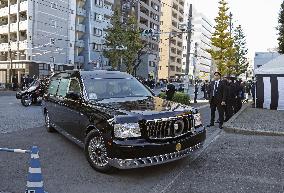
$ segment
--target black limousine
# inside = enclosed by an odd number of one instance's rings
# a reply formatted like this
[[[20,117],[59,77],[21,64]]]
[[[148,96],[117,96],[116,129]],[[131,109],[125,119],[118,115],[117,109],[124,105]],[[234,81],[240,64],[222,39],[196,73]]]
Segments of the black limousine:
[[[111,172],[114,168],[127,169],[155,165],[183,158],[201,147],[206,137],[206,131],[202,124],[200,116],[197,110],[191,107],[165,100],[155,96],[152,92],[137,80],[137,79],[126,73],[114,71],[94,70],[96,71],[68,71],[55,74],[50,79],[49,86],[43,98],[43,102],[42,106],[47,130],[49,132],[57,131],[84,148],[85,156],[92,167],[96,170],[102,172]]]

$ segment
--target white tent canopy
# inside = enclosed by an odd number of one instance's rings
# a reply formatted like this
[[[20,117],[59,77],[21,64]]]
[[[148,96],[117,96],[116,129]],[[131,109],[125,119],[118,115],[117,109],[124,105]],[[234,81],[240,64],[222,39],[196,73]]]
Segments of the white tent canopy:
[[[255,70],[255,74],[257,75],[258,74],[284,74],[284,55],[280,55],[280,56],[269,62],[265,64],[259,68]]]

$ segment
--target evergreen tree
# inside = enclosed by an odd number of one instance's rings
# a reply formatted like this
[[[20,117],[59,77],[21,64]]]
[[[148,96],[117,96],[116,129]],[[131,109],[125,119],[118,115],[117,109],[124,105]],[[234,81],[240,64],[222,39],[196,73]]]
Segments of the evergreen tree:
[[[122,56],[122,50],[117,50],[116,47],[121,46],[123,46],[124,39],[126,39],[124,31],[121,24],[121,15],[119,9],[115,9],[114,13],[111,19],[111,21],[112,27],[107,30],[106,41],[106,47],[110,49],[104,50],[104,56],[109,59],[109,61],[113,68],[119,68]]]
[[[234,69],[235,72],[233,73],[237,76],[238,76],[246,72],[248,67],[249,63],[247,58],[248,50],[246,46],[246,38],[245,36],[242,28],[240,24],[234,31],[234,41],[236,52],[236,58],[235,56],[236,61]]]
[[[139,30],[135,16],[130,15],[125,26],[121,20],[121,15],[118,9],[116,9],[113,16],[111,20],[112,26],[108,31],[106,38],[106,46],[110,48],[104,51],[104,56],[108,58],[113,68],[120,70],[120,64],[122,59],[124,65],[128,73],[133,74],[133,70],[135,61],[138,56],[136,55],[143,46],[143,44],[140,35],[141,35]],[[128,49],[122,50],[118,50],[116,46],[120,47],[122,46]]]
[[[228,9],[227,2],[224,0],[220,0],[219,3],[219,8],[218,15],[215,19],[216,23],[215,30],[212,36],[211,41],[213,48],[207,51],[211,54],[212,58],[216,64],[218,70],[221,74],[225,74],[229,75],[234,74],[235,56],[234,40],[231,36],[230,31],[230,17],[228,13]]]
[[[125,33],[126,38],[124,44],[126,45],[127,49],[124,53],[125,63],[127,70],[128,73],[133,74],[135,69],[135,63],[138,57],[138,54],[140,51],[144,46],[142,42],[140,30],[139,30],[135,16],[131,15],[128,20],[127,23],[125,31],[126,35]]]
[[[281,5],[280,13],[279,14],[278,23],[279,23],[277,28],[278,32],[278,51],[280,54],[284,54],[284,0]]]

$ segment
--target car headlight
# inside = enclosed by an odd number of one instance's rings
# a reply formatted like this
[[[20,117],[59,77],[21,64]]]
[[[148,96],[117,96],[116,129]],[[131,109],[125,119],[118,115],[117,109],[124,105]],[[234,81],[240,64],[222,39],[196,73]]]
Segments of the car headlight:
[[[126,123],[124,124],[115,124],[114,127],[114,136],[118,138],[130,138],[141,137],[141,130],[138,123]]]
[[[201,117],[200,113],[196,113],[198,114],[194,114],[194,122],[195,124],[194,123],[195,127],[202,125]]]

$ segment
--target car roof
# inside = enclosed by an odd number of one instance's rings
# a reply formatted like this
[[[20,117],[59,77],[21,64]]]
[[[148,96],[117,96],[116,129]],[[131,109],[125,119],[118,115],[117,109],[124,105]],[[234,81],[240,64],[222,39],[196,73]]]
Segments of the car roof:
[[[80,74],[82,78],[92,78],[90,79],[98,78],[102,78],[107,79],[116,78],[121,79],[132,78],[134,77],[125,72],[116,71],[100,70],[87,71],[79,70],[68,70],[63,72],[57,73],[53,76],[63,76],[69,74]]]
[[[125,79],[126,78],[132,78],[134,77],[129,74],[125,72],[115,71],[99,70],[95,70],[93,71],[80,71],[80,75],[84,78],[102,78],[106,79],[117,78]]]

